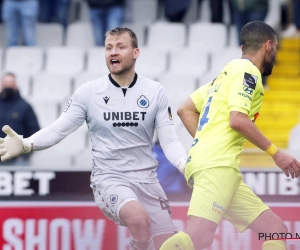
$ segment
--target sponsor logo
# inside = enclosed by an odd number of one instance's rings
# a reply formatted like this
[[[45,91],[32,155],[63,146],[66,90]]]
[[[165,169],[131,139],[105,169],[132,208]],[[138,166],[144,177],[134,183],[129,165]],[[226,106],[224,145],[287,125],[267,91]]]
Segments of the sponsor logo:
[[[105,96],[104,98],[103,96],[103,99],[105,102],[107,104],[110,98],[110,97]]]
[[[252,99],[249,95],[242,93],[238,93],[238,95],[246,98],[250,100],[251,102],[252,100]]]
[[[118,199],[118,196],[116,194],[112,194],[111,196],[110,194],[110,202],[113,204],[115,204]]]
[[[226,212],[226,210],[221,206],[215,202],[213,202],[212,212],[213,211],[217,213],[222,215],[222,214]]]
[[[300,233],[296,233],[293,235],[292,233],[288,233],[276,232],[274,233],[259,233],[258,236],[258,240],[265,240],[263,241],[270,240],[286,240],[291,239],[295,240],[296,239],[300,239]]]
[[[141,120],[145,120],[145,118],[146,112],[104,112],[103,115],[104,120],[106,121],[113,120],[120,121],[124,120],[128,121],[135,120],[133,121]]]
[[[261,94],[259,95],[264,96],[264,93],[262,92],[259,93]]]
[[[253,93],[253,89],[249,87],[244,86],[244,88],[243,88],[246,93],[250,95],[254,94]]]
[[[255,90],[256,85],[258,77],[254,75],[247,73],[245,73],[244,76],[243,85],[252,89]]]
[[[67,112],[67,111],[69,108],[72,102],[72,99],[70,99],[66,105],[64,111],[62,112]]]
[[[166,199],[159,197],[158,199],[160,203],[161,209],[163,210],[167,210],[170,215],[172,214],[172,212],[171,208],[169,204],[169,201]]]
[[[138,106],[141,108],[147,108],[149,105],[149,101],[143,94],[137,101]]]
[[[168,108],[169,119],[172,120],[173,120],[171,109],[170,105]]]

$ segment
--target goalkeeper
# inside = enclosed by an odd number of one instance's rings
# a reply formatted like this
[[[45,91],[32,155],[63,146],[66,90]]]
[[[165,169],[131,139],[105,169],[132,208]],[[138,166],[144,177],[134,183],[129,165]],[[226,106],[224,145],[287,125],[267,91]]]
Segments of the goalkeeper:
[[[3,130],[8,136],[0,141],[0,152],[2,161],[36,150],[42,150],[53,146],[74,131],[86,121],[92,145],[92,164],[91,185],[96,203],[105,215],[116,223],[128,227],[131,233],[130,244],[130,250],[150,250],[159,249],[162,243],[176,231],[171,219],[171,210],[166,196],[158,181],[156,173],[157,162],[152,155],[154,129],[156,129],[163,150],[169,161],[183,173],[186,160],[186,153],[176,134],[173,124],[171,112],[165,90],[159,83],[135,74],[134,66],[139,54],[139,50],[135,33],[131,30],[126,28],[117,28],[107,32],[105,41],[106,61],[110,74],[82,85],[73,95],[61,116],[51,125],[43,129],[26,139],[22,139],[8,126],[3,126]]]

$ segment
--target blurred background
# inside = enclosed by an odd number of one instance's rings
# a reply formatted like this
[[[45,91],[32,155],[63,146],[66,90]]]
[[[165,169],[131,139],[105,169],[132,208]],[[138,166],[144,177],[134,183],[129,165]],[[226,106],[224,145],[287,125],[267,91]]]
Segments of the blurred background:
[[[131,28],[137,35],[141,52],[136,64],[136,73],[158,81],[167,89],[176,130],[187,151],[191,145],[192,139],[177,116],[176,111],[181,104],[194,90],[212,80],[229,60],[241,57],[240,44],[238,35],[242,26],[249,21],[258,20],[264,21],[273,27],[279,37],[279,49],[272,75],[264,79],[265,96],[261,111],[256,123],[261,130],[274,144],[300,159],[300,0],[121,0],[3,0],[1,4],[0,47],[0,74],[12,73],[9,78],[2,78],[0,98],[0,126],[8,124],[20,134],[32,133],[52,123],[62,112],[73,92],[82,84],[108,73],[104,57],[104,31],[120,26]],[[87,128],[85,124],[72,134],[54,147],[44,151],[34,152],[31,156],[1,164],[0,173],[0,199],[9,201],[46,200],[67,200],[88,201],[93,200],[88,185],[88,176],[91,169],[90,141],[87,134]],[[271,157],[246,141],[241,158],[241,169],[248,185],[267,202],[280,202],[283,214],[291,213],[291,227],[300,234],[300,217],[296,222],[295,211],[286,210],[286,207],[298,207],[300,200],[300,188],[298,180],[290,181],[280,174]],[[191,191],[186,185],[183,177],[166,159],[157,141],[152,152],[159,162],[158,177],[172,202],[183,202],[175,212],[184,218]],[[49,192],[39,194],[39,183],[47,177],[33,177],[38,173],[51,173],[49,179]],[[219,246],[211,249],[255,249],[246,243],[239,246],[226,248]],[[3,87],[11,84],[19,90],[18,96]],[[24,173],[28,181],[27,186],[17,176]],[[34,190],[25,194],[19,194],[16,190]],[[68,186],[61,175],[70,180],[72,187]],[[74,188],[78,182],[82,182],[79,188],[75,194]],[[18,127],[26,127],[27,131],[18,131]],[[291,249],[300,249],[295,242]],[[127,249],[115,246],[107,249]],[[51,183],[59,187],[61,192],[57,191]],[[180,224],[178,219],[179,227],[184,228],[185,222]],[[28,120],[35,122],[29,125]]]
[[[104,58],[104,34],[106,30],[119,26],[125,26],[134,30],[138,37],[141,52],[136,65],[136,73],[157,80],[167,89],[177,132],[187,151],[192,139],[186,131],[176,113],[178,106],[198,87],[212,80],[229,60],[241,57],[238,34],[244,23],[253,20],[262,20],[272,26],[278,34],[280,47],[272,75],[264,80],[265,88],[265,98],[257,125],[268,138],[278,147],[290,150],[295,154],[300,150],[299,135],[300,128],[298,127],[300,106],[300,80],[299,53],[300,21],[297,28],[297,21],[300,17],[299,0],[290,1],[286,0],[188,0],[184,1],[130,0],[7,0],[2,2],[2,23],[0,27],[0,66],[1,74],[11,72],[15,74],[15,80],[21,95],[32,107],[41,129],[55,120],[63,110],[73,92],[82,84],[108,73]],[[90,142],[87,136],[87,128],[85,125],[50,150],[34,153],[29,162],[25,161],[25,165],[44,167],[58,166],[69,167],[90,167]],[[274,167],[272,159],[249,143],[245,143],[245,149],[242,156],[241,167]],[[20,119],[10,119],[18,110],[5,110],[5,114],[11,116],[0,120],[1,125],[19,123]],[[12,162],[11,165],[20,165],[22,162]],[[160,154],[159,146],[154,149]]]

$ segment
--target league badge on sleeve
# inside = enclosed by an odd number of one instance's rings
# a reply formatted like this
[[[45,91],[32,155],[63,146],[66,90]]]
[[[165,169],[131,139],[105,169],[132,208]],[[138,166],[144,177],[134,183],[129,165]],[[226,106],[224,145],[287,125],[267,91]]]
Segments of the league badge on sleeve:
[[[170,105],[168,108],[169,119],[172,120],[173,120],[171,109]]]
[[[250,74],[245,72],[244,76],[243,85],[248,88],[255,90],[256,85],[258,78],[257,76]]]
[[[72,102],[72,99],[70,99],[66,105],[64,111],[62,111],[66,113],[70,106]]]

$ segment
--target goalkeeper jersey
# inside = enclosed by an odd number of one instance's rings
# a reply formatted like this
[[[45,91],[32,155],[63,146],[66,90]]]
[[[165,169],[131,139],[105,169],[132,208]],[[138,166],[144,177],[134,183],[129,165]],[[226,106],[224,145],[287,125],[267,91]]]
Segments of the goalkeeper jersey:
[[[88,82],[77,89],[70,100],[62,115],[78,125],[82,125],[85,120],[88,128],[92,146],[93,167],[92,174],[92,182],[97,175],[101,175],[107,173],[124,176],[129,180],[147,183],[151,183],[158,182],[157,178],[156,169],[158,163],[152,155],[154,129],[168,125],[173,124],[171,112],[168,106],[168,101],[165,89],[160,83],[148,79],[141,76],[136,75],[131,85],[127,88],[121,88],[113,79],[110,74],[101,78]]]
[[[190,96],[200,114],[199,121],[194,140],[189,152],[186,167],[186,178],[188,179],[196,172],[205,169],[215,167],[229,167],[238,168],[240,161],[239,157],[241,153],[244,137],[229,126],[230,111],[238,111],[247,114],[251,120],[255,121],[263,101],[264,91],[261,78],[261,74],[257,67],[249,60],[245,59],[235,59],[228,63],[214,81],[205,85],[194,92]]]

